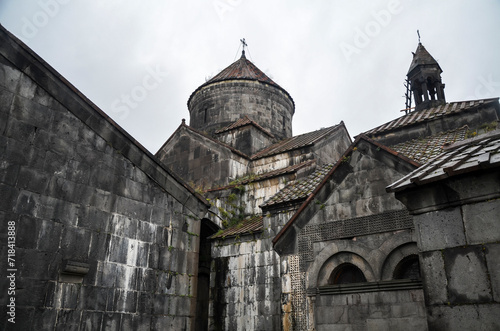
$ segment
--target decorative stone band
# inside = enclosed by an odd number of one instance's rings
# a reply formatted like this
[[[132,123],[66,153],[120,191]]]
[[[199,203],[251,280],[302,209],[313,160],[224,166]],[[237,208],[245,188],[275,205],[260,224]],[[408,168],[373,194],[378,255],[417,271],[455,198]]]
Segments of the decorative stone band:
[[[399,280],[393,280],[376,282],[356,283],[324,286],[317,288],[311,288],[307,290],[307,296],[325,295],[348,294],[367,292],[393,291],[398,290],[405,290],[422,289],[422,280],[404,279]]]
[[[363,235],[393,231],[405,229],[411,229],[414,227],[412,219],[407,210],[394,210],[378,214],[336,221],[320,224],[306,225],[299,235],[299,253],[301,262],[309,262],[314,260],[314,254],[312,244],[314,242],[325,241],[344,238],[348,238]]]

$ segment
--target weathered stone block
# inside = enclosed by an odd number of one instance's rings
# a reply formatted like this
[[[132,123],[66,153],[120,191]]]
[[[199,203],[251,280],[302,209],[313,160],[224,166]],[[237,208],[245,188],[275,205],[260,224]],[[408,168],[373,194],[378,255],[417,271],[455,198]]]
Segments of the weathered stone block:
[[[146,315],[145,317],[144,315],[140,316],[129,314],[123,314],[121,322],[121,326],[122,330],[146,331],[147,331],[151,330],[150,320],[152,319]]]
[[[419,249],[422,251],[426,251],[442,249],[450,247],[454,247],[466,244],[464,229],[461,212],[459,207],[437,211],[413,216],[415,227],[417,232]]]
[[[137,312],[140,314],[144,314],[148,315],[152,314],[153,306],[153,299],[154,295],[150,292],[139,292],[138,295],[138,301]]]
[[[14,205],[18,197],[19,191],[10,185],[0,184],[0,210],[5,211],[12,211]]]
[[[32,249],[37,247],[37,243],[39,235],[39,231],[41,220],[36,219],[33,217],[25,215],[22,215],[16,225],[16,247],[23,248]]]
[[[493,298],[496,302],[500,302],[500,244],[490,244],[485,246],[485,250],[486,262],[491,283],[492,290],[493,294]]]
[[[15,119],[11,117],[5,131],[5,136],[20,141],[32,141],[36,131],[36,127],[32,125]]]
[[[82,313],[80,324],[80,331],[91,331],[95,330],[95,326],[98,325],[100,326],[102,322],[103,318],[103,313],[100,312],[84,311]]]
[[[31,191],[37,193],[43,193],[47,187],[49,180],[49,175],[39,170],[36,170],[31,168],[21,167],[19,174],[19,178],[16,186],[20,189]]]
[[[108,312],[103,314],[102,329],[104,330],[117,331],[121,330],[121,318],[122,314],[116,313],[110,313]]]
[[[111,289],[106,288],[94,286],[82,286],[80,293],[81,299],[78,303],[78,309],[85,310],[101,311],[105,311],[108,297],[110,294],[112,297],[113,293]]]
[[[11,186],[15,186],[16,182],[17,182],[18,176],[20,170],[20,166],[18,165],[12,164],[7,161],[3,161],[5,162],[0,162],[0,183],[4,183]],[[0,161],[2,152],[1,147],[0,148]],[[1,205],[0,203],[0,207],[1,209]],[[0,193],[1,195],[1,190]],[[7,202],[2,202],[5,203]]]
[[[500,330],[500,321],[498,318],[499,304],[491,304],[487,305],[475,304],[473,305],[445,306],[440,306],[428,307],[428,320],[429,330]]]
[[[448,302],[447,289],[447,281],[443,257],[440,251],[435,251],[433,252],[423,252],[421,255],[421,270],[425,291],[426,300],[427,304],[442,304]]]
[[[113,311],[125,312],[134,313],[136,312],[137,300],[137,292],[125,290],[117,289],[114,292]]]
[[[500,241],[500,200],[493,200],[490,201],[462,206],[466,237],[469,244],[479,244],[483,243],[496,242]]]
[[[445,250],[444,253],[445,268],[448,281],[448,292],[449,300],[452,304],[465,303],[478,303],[489,302],[492,300],[486,265],[481,246],[470,246],[465,248],[459,247]]]
[[[57,311],[53,309],[41,308],[35,308],[33,316],[33,320],[32,329],[35,330],[43,330],[48,325],[56,325]],[[85,329],[89,331],[91,330],[89,329]]]
[[[61,246],[61,253],[64,259],[68,259],[75,260],[81,262],[87,262],[89,257],[91,237],[91,232],[86,230],[74,227],[64,227],[62,234],[60,248]]]

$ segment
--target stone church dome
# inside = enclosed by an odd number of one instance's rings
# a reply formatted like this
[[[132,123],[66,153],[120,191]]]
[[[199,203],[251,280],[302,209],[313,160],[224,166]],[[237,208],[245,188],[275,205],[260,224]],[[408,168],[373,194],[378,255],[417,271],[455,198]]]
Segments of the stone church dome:
[[[292,136],[292,119],[295,107],[293,100],[287,91],[282,88],[266,75],[245,57],[245,53],[243,50],[242,57],[196,89],[191,95],[188,101],[188,107],[190,114],[190,127],[212,134],[217,130],[227,126],[246,116],[252,119],[279,139],[287,138]]]

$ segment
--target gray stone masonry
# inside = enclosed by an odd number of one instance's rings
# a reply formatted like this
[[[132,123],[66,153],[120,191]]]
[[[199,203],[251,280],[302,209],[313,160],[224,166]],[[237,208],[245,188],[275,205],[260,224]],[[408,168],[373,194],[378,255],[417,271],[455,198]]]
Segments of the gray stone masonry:
[[[498,330],[500,326],[498,315],[500,308],[500,243],[499,220],[500,200],[494,196],[498,195],[500,183],[497,171],[483,171],[465,176],[455,177],[396,193],[396,197],[405,203],[411,213],[415,213],[414,220],[419,246],[429,329],[434,330]],[[442,196],[427,192],[449,192]]]
[[[279,257],[272,249],[271,239],[265,230],[263,234],[245,235],[240,238],[230,238],[214,241],[212,245],[212,256],[214,260],[212,264],[210,292],[211,292],[210,321],[209,330],[280,330],[280,294],[281,286]],[[223,264],[226,268],[219,268]]]
[[[292,119],[294,112],[294,104],[290,96],[279,88],[262,82],[249,80],[229,80],[209,84],[196,91],[190,98],[188,106],[190,113],[190,126],[201,131],[205,131],[210,134],[231,124],[246,115],[271,133],[279,140],[292,136]]]
[[[6,321],[7,295],[1,295],[0,329],[7,330],[122,330],[126,329],[143,330],[193,329],[200,219],[207,207],[196,194],[159,164],[152,156],[138,145],[122,130],[116,127],[92,104],[28,49],[2,29],[0,33],[0,221],[1,259],[7,262],[7,224],[15,224],[16,310],[16,325]],[[67,265],[73,263],[84,266],[78,274],[66,274]],[[2,293],[7,293],[7,281],[3,276],[0,285]]]

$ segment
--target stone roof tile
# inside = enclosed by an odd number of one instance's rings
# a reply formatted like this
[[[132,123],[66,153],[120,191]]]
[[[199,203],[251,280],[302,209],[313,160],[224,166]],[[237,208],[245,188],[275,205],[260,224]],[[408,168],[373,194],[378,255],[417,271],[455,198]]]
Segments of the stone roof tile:
[[[497,102],[499,98],[491,98],[489,99],[485,99],[468,101],[464,101],[448,103],[434,107],[417,111],[411,112],[398,118],[365,132],[369,137],[383,132],[389,131],[422,122],[434,120],[451,114],[458,113],[480,106],[490,103]]]
[[[300,135],[288,138],[281,141],[253,155],[250,159],[257,159],[273,155],[308,146],[308,145],[312,145],[323,138],[337,130],[343,123],[342,121],[340,124]]]
[[[490,133],[460,142],[454,144],[446,148],[444,152],[427,163],[396,182],[387,187],[388,191],[394,192],[421,185],[433,182],[461,174],[489,168],[500,167],[500,131],[497,130]]]
[[[317,168],[312,174],[302,179],[289,184],[265,202],[260,206],[262,208],[289,202],[295,202],[300,201],[308,197],[321,181],[328,173],[333,167],[335,163],[329,163]]]
[[[253,176],[245,177],[241,179],[236,179],[234,182],[236,183],[226,186],[207,190],[206,192],[210,192],[215,191],[227,189],[233,187],[240,185],[244,185],[251,182],[255,182],[275,177],[286,174],[293,173],[302,168],[306,167],[315,163],[315,160],[310,160],[297,164],[293,165],[283,168],[274,170]]]
[[[275,136],[254,121],[250,119],[246,114],[245,116],[239,119],[233,123],[223,128],[216,131],[214,133],[218,134],[229,131],[248,125],[252,125],[254,126],[269,136],[273,138]]]
[[[218,232],[210,237],[208,239],[218,239],[222,238],[223,239],[227,237],[233,237],[244,234],[248,234],[257,232],[261,232],[263,228],[263,215],[257,215],[246,219],[239,223],[233,226]]]
[[[422,165],[432,158],[443,152],[443,148],[446,146],[465,139],[468,129],[467,125],[463,127],[420,139],[415,139],[392,146],[390,148],[416,161]]]

